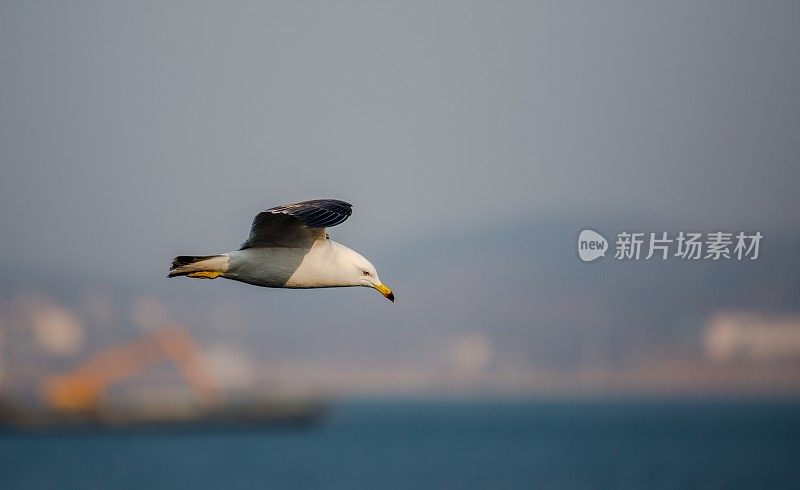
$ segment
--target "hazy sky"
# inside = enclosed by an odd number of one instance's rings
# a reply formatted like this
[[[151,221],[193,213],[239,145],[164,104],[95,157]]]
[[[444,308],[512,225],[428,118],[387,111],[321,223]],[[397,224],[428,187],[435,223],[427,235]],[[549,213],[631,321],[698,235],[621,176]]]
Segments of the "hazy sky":
[[[363,251],[441,230],[478,229],[494,221],[525,224],[533,216],[630,211],[710,227],[796,226],[800,221],[800,55],[800,2],[393,2],[36,2],[0,2],[0,219],[2,264],[53,266],[58,264],[146,277],[164,273],[172,255],[226,251],[242,241],[254,213],[273,204],[318,197],[342,198],[356,204],[354,218],[333,235]]]

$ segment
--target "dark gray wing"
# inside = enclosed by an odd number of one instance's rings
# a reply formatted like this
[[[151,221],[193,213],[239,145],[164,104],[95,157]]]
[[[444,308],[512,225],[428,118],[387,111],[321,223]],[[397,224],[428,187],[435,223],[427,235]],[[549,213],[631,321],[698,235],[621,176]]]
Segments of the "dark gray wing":
[[[310,248],[315,241],[325,236],[324,228],[337,225],[345,221],[352,213],[352,205],[344,201],[329,199],[320,199],[273,207],[258,214],[254,219],[248,239],[242,244],[241,249],[263,247],[287,247]]]
[[[307,226],[317,228],[332,227],[344,222],[352,213],[352,205],[344,201],[329,199],[320,199],[274,207],[262,213],[283,214],[295,217]]]

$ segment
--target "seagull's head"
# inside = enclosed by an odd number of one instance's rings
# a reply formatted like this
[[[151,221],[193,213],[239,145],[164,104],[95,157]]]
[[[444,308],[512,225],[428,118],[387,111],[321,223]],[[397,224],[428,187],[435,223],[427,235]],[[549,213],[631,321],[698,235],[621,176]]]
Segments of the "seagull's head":
[[[394,301],[394,295],[392,291],[389,287],[382,283],[377,274],[375,267],[365,258],[356,252],[348,249],[345,267],[351,276],[351,286],[358,286],[369,287],[376,290],[393,303]]]

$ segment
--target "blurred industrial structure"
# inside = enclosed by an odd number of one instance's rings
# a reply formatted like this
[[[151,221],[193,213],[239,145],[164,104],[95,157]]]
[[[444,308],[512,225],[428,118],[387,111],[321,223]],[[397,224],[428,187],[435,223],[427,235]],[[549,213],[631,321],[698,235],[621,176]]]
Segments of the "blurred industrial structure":
[[[69,373],[51,375],[44,378],[40,384],[40,391],[43,402],[51,409],[76,412],[97,410],[105,401],[105,391],[109,385],[136,375],[141,371],[162,360],[171,361],[191,388],[198,405],[205,408],[214,405],[218,394],[212,381],[204,371],[201,358],[197,347],[185,328],[177,326],[170,326],[147,334],[142,338],[132,342],[108,348],[93,356]]]
[[[36,399],[25,400],[23,396],[4,390],[0,399],[0,426],[16,428],[56,429],[112,427],[117,428],[139,427],[220,426],[257,426],[281,424],[314,424],[324,415],[326,404],[318,397],[252,392],[231,397],[210,373],[201,351],[186,327],[174,323],[145,331],[139,338],[104,348],[82,360],[74,367],[61,372],[42,374],[39,379]],[[158,368],[167,363],[179,376],[179,383],[167,382],[167,392],[181,393],[181,384],[187,386],[192,397],[168,396],[156,389],[155,396],[138,396],[125,393],[109,398],[108,390]],[[38,324],[39,347],[63,344],[65,324],[72,335],[83,335],[82,327],[72,320],[68,322]],[[68,317],[64,310],[50,308],[60,314],[34,316],[46,322]],[[164,381],[157,378],[149,381],[158,384]]]

